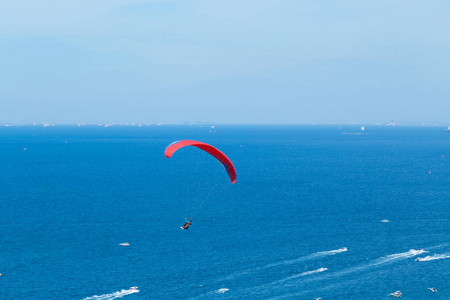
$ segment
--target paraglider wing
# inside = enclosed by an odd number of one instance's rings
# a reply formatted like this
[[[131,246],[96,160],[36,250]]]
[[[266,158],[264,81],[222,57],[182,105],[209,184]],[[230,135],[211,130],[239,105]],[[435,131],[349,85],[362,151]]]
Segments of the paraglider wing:
[[[203,150],[211,155],[217,159],[223,166],[227,172],[230,179],[232,183],[236,183],[236,173],[235,168],[233,164],[229,158],[222,152],[216,148],[208,144],[201,142],[190,140],[184,140],[180,141],[177,141],[171,144],[166,148],[165,152],[165,156],[169,158],[174,154],[177,150],[186,146],[193,146]]]

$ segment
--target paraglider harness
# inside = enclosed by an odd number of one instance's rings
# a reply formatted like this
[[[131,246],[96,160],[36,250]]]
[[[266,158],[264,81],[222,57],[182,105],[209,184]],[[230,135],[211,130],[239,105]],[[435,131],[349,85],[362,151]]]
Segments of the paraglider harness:
[[[191,226],[192,222],[191,220],[188,221],[185,217],[185,223],[184,223],[182,227],[181,225],[181,229],[187,230],[190,226]]]

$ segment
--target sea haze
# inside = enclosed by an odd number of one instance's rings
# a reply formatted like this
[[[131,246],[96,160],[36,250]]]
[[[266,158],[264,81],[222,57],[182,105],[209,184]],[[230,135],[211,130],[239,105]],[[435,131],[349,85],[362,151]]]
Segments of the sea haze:
[[[145,127],[111,126],[0,127],[0,299],[256,299],[388,299],[391,292],[401,290],[405,299],[450,299],[450,134],[442,127],[365,126],[364,132],[359,126],[162,126]],[[181,149],[170,158],[164,157],[164,148],[172,142],[181,139],[199,140],[216,146],[233,161],[237,172],[237,184],[231,184],[224,169],[215,159],[194,147]],[[194,215],[190,230],[180,230],[185,214]],[[437,293],[430,292],[431,287],[437,288]],[[139,290],[128,290],[137,285]]]

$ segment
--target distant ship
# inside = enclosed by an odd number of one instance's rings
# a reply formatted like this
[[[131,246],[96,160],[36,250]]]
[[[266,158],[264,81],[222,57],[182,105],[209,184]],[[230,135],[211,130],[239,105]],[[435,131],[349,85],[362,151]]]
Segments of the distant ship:
[[[396,122],[392,121],[390,122],[385,124],[385,126],[398,126],[398,124]]]
[[[364,126],[362,126],[361,129],[363,132],[365,130]]]
[[[449,132],[450,132],[450,126],[449,126],[446,131]]]

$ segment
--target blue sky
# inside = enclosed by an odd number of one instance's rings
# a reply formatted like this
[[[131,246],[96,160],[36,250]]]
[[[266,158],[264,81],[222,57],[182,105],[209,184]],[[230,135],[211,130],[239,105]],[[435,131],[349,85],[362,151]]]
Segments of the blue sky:
[[[396,121],[400,123],[439,122],[450,124],[450,1],[390,1],[309,0],[208,1],[72,0],[10,1],[0,0],[0,123],[107,123],[111,122],[174,123],[202,121],[216,123],[370,123]]]

